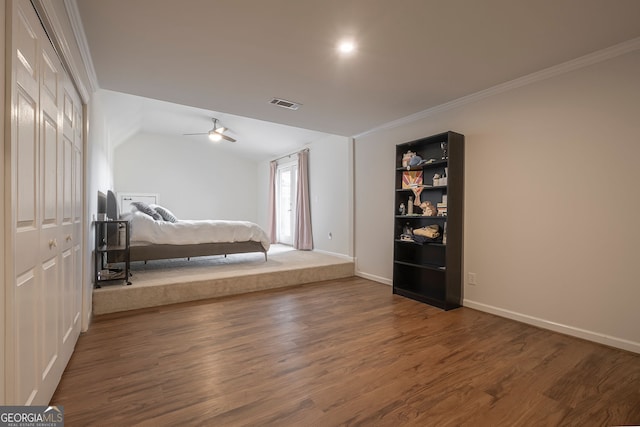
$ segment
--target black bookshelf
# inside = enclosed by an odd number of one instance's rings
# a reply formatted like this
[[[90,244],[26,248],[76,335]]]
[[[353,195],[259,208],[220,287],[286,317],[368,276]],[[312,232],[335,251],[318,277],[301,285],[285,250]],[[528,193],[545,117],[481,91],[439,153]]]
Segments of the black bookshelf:
[[[461,307],[462,291],[463,222],[464,184],[464,135],[449,131],[444,133],[396,145],[394,228],[394,247],[393,292],[397,294],[448,310]],[[437,225],[441,234],[434,238],[422,239],[411,232],[425,227]],[[413,211],[409,216],[409,196],[424,206],[429,205],[437,210],[436,216],[425,215],[423,209],[414,204]],[[420,157],[407,162],[409,151]],[[422,190],[417,196],[412,190],[418,186]],[[403,203],[404,213],[400,210]]]

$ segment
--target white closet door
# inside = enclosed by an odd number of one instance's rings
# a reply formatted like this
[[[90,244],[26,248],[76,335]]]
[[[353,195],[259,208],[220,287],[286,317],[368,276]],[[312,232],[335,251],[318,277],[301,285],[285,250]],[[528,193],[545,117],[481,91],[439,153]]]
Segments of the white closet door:
[[[39,357],[42,353],[39,330],[42,317],[39,287],[43,270],[50,271],[49,265],[40,265],[40,225],[38,196],[39,192],[38,143],[39,101],[38,67],[39,47],[38,32],[34,25],[39,23],[19,9],[13,13],[13,57],[12,72],[15,77],[12,83],[12,105],[16,113],[12,116],[11,163],[13,211],[13,231],[14,245],[13,270],[14,282],[7,300],[7,341],[12,343],[13,347],[7,356],[7,376],[13,375],[7,397],[8,403],[21,404],[33,403],[40,387],[41,362]]]
[[[73,246],[75,266],[74,271],[73,294],[69,297],[74,300],[73,311],[73,336],[70,337],[75,344],[82,328],[81,322],[83,290],[83,267],[85,264],[83,258],[83,227],[85,215],[84,184],[84,157],[83,152],[84,142],[83,107],[79,95],[73,86],[71,81],[67,78],[65,87],[67,92],[71,95],[73,102],[73,113],[74,151],[74,181],[73,198],[74,204],[73,227]]]
[[[61,157],[61,130],[59,109],[63,68],[52,48],[40,33],[39,46],[39,77],[40,113],[39,120],[40,186],[39,208],[41,221],[40,230],[40,257],[38,264],[42,271],[39,284],[41,319],[38,334],[43,334],[39,338],[42,346],[40,363],[38,372],[41,380],[40,394],[54,385],[53,390],[58,382],[56,364],[59,360],[61,333],[59,325],[61,313],[61,274],[66,271],[67,257],[62,246],[60,201],[61,187],[60,177],[64,178],[66,165]]]
[[[73,178],[82,180],[82,171],[77,175],[78,150],[75,139],[75,130],[71,129],[70,138],[64,137],[63,126],[65,72],[48,39],[30,2],[26,0],[9,1],[11,13],[6,16],[12,21],[11,48],[11,102],[12,112],[9,143],[11,196],[10,228],[6,234],[11,249],[7,259],[7,273],[12,280],[6,292],[6,403],[19,405],[48,404],[71,354],[80,330],[76,291],[81,293],[81,275],[77,271],[83,266],[77,258],[82,237],[76,234],[74,224],[82,221],[82,213],[73,213],[74,199],[78,185]]]
[[[82,287],[81,280],[82,263],[80,246],[82,229],[82,179],[83,175],[82,162],[82,131],[77,129],[82,127],[81,114],[77,114],[81,107],[80,100],[70,80],[65,77],[63,87],[62,119],[63,127],[63,168],[64,172],[63,199],[62,247],[63,253],[62,296],[62,342],[64,346],[70,339],[73,343],[79,336]]]

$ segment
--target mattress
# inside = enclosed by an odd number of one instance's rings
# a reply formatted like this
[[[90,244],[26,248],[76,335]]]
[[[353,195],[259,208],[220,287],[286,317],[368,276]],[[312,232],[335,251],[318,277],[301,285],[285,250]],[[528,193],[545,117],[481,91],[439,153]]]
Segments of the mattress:
[[[179,220],[174,223],[162,221],[157,221],[142,212],[135,211],[122,218],[130,220],[131,232],[131,245],[159,244],[182,245],[188,245],[206,243],[241,242],[251,241],[260,242],[266,251],[269,249],[270,243],[268,236],[257,224],[247,221],[205,220]]]

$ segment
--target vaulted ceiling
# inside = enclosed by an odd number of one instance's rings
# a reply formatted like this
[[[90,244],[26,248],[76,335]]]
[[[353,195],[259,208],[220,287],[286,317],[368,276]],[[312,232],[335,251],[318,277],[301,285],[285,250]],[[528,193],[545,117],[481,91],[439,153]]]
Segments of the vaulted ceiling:
[[[640,1],[630,0],[241,0],[76,0],[100,88],[204,109],[338,135],[351,136],[447,102],[629,40],[640,37]],[[341,56],[335,48],[339,40],[346,37],[355,41],[358,49],[350,56]],[[282,109],[268,103],[275,96],[303,104],[298,111]]]

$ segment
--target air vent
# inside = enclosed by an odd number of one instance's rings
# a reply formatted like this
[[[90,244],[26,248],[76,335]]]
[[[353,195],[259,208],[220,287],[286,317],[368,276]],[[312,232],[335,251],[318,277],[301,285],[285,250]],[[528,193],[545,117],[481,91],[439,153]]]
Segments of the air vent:
[[[274,98],[268,102],[271,104],[276,105],[286,109],[295,110],[299,109],[302,104],[282,99],[276,98]]]

